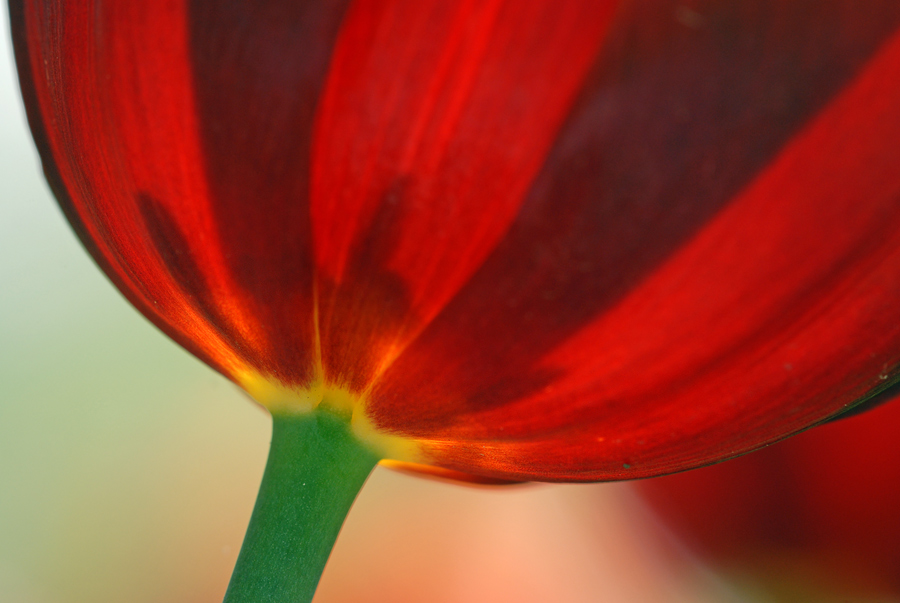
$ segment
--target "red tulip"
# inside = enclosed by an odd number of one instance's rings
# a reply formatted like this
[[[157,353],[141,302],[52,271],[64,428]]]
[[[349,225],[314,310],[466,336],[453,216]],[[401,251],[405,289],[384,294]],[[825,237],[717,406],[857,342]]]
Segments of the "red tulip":
[[[758,589],[790,594],[790,601],[860,600],[863,596],[880,601],[900,597],[900,448],[896,435],[900,432],[900,402],[895,402],[863,415],[824,426],[733,461],[677,475],[639,482],[636,487],[669,528],[699,554],[720,569]]]
[[[900,33],[900,5],[893,0],[639,2],[603,0],[431,1],[102,2],[89,0],[11,0],[20,76],[33,129],[51,185],[84,244],[127,298],[165,332],[243,388],[277,417],[337,415],[374,456],[493,479],[592,480],[647,476],[688,468],[746,452],[838,413],[895,380],[900,357]]]

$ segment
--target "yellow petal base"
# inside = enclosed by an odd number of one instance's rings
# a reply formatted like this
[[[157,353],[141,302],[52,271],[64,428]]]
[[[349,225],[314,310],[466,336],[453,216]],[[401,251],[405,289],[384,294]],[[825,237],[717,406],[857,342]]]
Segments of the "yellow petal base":
[[[381,458],[412,463],[422,463],[425,459],[419,446],[415,441],[379,430],[367,415],[365,397],[344,388],[317,381],[306,387],[293,387],[284,385],[257,373],[245,373],[234,379],[250,396],[274,415],[300,415],[310,413],[315,410],[325,410],[347,421],[354,436]]]

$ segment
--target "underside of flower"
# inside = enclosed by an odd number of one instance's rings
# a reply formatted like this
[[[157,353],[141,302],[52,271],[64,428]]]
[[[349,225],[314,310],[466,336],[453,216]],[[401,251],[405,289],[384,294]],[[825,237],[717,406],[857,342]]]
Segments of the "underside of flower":
[[[895,384],[900,376],[900,6],[896,0],[713,0],[708,2],[584,0],[377,0],[218,2],[211,0],[104,2],[97,0],[12,0],[11,13],[20,78],[31,125],[50,184],[79,237],[115,285],[159,328],[270,409],[282,433],[328,434],[352,459],[354,484],[381,458],[494,480],[588,481],[647,477],[689,469],[743,454],[827,420]]]

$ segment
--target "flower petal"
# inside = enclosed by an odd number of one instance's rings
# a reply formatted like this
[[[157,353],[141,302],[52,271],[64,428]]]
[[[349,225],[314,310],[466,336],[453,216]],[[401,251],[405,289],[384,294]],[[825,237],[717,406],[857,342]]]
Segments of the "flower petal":
[[[20,75],[32,125],[51,184],[82,240],[113,281],[145,315],[183,345],[233,379],[249,372],[265,372],[287,382],[308,381],[315,370],[308,183],[308,161],[314,109],[343,9],[342,3],[273,3],[223,7],[206,2],[103,3],[87,1],[12,3]]]
[[[897,445],[897,431],[900,427],[900,404],[896,400],[866,414],[820,427],[765,449],[725,463],[672,476],[642,481],[634,485],[671,530],[718,571],[739,572],[742,582],[774,587],[788,580],[797,599],[822,600],[840,595],[844,600],[895,600],[900,593],[900,517],[896,512],[900,502],[900,449]]]
[[[738,454],[798,430],[836,412],[893,378],[900,338],[893,309],[897,306],[900,240],[892,227],[900,210],[900,157],[893,142],[900,133],[900,43],[896,33],[877,49],[899,19],[856,19],[837,45],[823,23],[808,24],[786,7],[783,14],[736,21],[721,13],[707,17],[712,32],[654,32],[644,46],[626,38],[613,66],[631,57],[627,74],[599,70],[579,121],[570,122],[511,232],[447,309],[395,363],[369,397],[373,416],[383,427],[423,438],[441,464],[508,478],[591,479],[634,477],[678,470]],[[815,47],[822,56],[808,64],[798,48]],[[847,16],[836,10],[828,15],[836,28]],[[736,26],[745,38],[719,38]],[[785,96],[768,102],[773,89]]]
[[[256,378],[279,396],[327,392],[367,430],[407,438],[445,469],[501,479],[604,479],[655,474],[703,464],[752,449],[828,417],[895,379],[900,343],[894,312],[900,300],[900,239],[892,228],[900,211],[900,37],[900,6],[894,0],[765,2],[443,1],[264,2],[223,7],[211,2],[106,3],[22,0],[11,5],[18,59],[31,122],[53,187],[83,240],[112,279],[148,317],[190,350],[245,387]]]
[[[326,378],[362,391],[436,315],[471,276],[510,226],[560,127],[603,40],[614,3],[583,0],[561,3],[543,0],[434,2],[357,0],[349,12],[339,36],[316,123],[312,186],[316,265],[318,270],[322,347]]]

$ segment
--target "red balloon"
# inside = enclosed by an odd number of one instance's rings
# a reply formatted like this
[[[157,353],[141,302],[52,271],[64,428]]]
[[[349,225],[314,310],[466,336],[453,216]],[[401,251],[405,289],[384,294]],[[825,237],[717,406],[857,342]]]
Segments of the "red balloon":
[[[636,483],[636,487],[662,520],[683,541],[718,568],[765,588],[788,589],[825,601],[825,595],[857,597],[900,596],[900,447],[897,436],[900,431],[900,400],[859,416],[825,425],[746,456],[706,468]]]
[[[364,0],[223,2],[187,1],[12,0],[11,11],[19,71],[31,125],[52,187],[85,246],[125,296],[167,334],[278,413],[330,407],[387,458],[496,479],[593,480],[649,476],[693,467],[746,452],[829,418],[897,379],[900,351],[900,8],[896,0],[720,1],[697,2]]]

